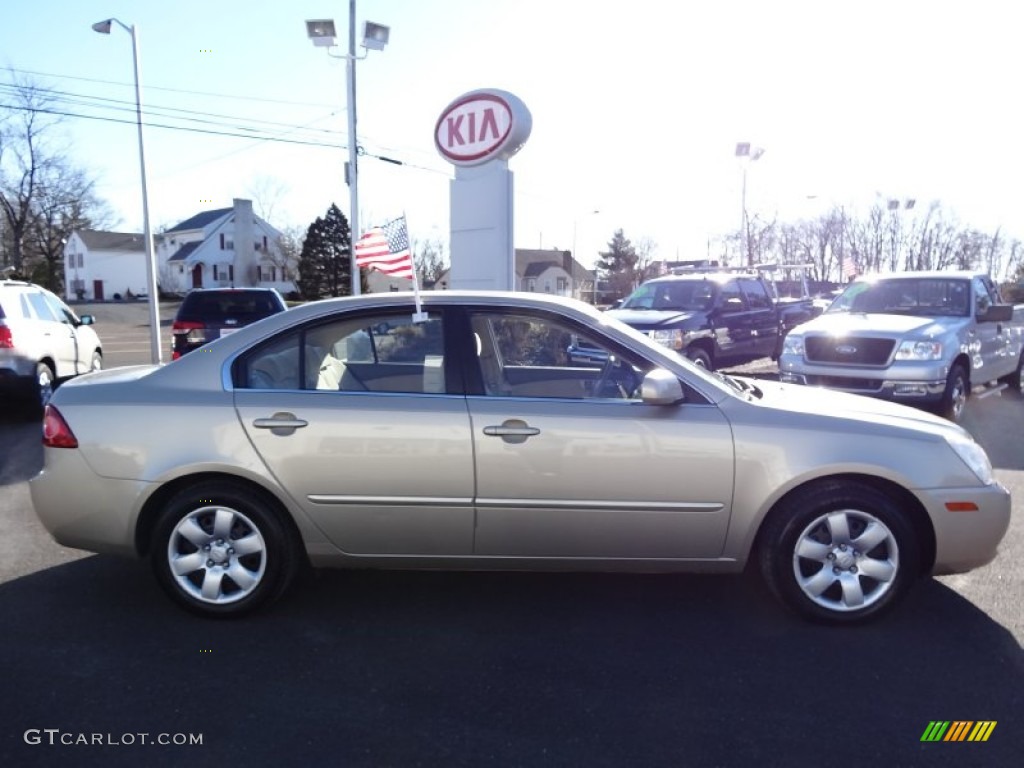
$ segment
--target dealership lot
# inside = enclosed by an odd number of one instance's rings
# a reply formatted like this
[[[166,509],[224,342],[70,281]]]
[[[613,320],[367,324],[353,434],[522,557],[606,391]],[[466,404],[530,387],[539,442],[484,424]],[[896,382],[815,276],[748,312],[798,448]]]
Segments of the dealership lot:
[[[0,759],[5,764],[108,764],[113,760],[172,765],[191,759],[204,763],[246,755],[257,762],[302,760],[345,765],[730,765],[751,762],[805,764],[841,749],[861,762],[940,765],[1012,764],[1024,750],[1019,721],[1024,675],[1020,644],[1024,636],[1024,525],[1020,520],[1024,490],[1024,400],[1007,393],[970,404],[967,426],[989,452],[999,479],[1015,493],[1015,516],[998,560],[977,572],[922,583],[904,606],[880,623],[854,630],[819,629],[782,613],[753,579],[716,577],[330,572],[309,577],[286,604],[237,622],[209,622],[184,614],[162,598],[145,565],[58,548],[34,519],[25,482],[42,463],[36,424],[8,420],[0,425],[0,610],[9,621],[1,639],[8,695],[3,702]],[[75,308],[96,315],[109,366],[149,360],[145,304]],[[67,746],[27,745],[22,734],[36,727],[75,733],[203,733],[202,746]],[[989,741],[982,744],[921,744],[921,733],[935,720],[997,720]]]

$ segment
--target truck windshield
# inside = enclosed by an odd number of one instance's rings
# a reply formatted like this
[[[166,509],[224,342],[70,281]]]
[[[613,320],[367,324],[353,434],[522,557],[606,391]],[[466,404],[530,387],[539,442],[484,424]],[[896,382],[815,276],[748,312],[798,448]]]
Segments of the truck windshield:
[[[940,316],[968,317],[970,310],[970,282],[961,279],[927,278],[901,278],[858,281],[851,284],[828,308],[827,313],[850,312],[872,314],[903,314],[929,317]]]
[[[676,280],[650,281],[638,287],[620,306],[625,309],[641,309],[675,311],[704,311],[710,309],[713,303],[715,283],[700,278],[699,280]]]

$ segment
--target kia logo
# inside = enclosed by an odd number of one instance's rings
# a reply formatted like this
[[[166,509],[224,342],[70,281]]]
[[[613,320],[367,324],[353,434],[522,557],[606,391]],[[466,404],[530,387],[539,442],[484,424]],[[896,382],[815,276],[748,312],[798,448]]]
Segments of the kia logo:
[[[436,124],[434,133],[435,147],[448,161],[458,166],[473,166],[496,158],[508,159],[520,149],[528,137],[532,127],[532,118],[524,104],[515,96],[504,91],[483,90],[471,92],[457,99],[445,109]]]
[[[851,345],[847,344],[837,345],[835,349],[838,354],[846,356],[856,354],[858,350],[856,346]]]

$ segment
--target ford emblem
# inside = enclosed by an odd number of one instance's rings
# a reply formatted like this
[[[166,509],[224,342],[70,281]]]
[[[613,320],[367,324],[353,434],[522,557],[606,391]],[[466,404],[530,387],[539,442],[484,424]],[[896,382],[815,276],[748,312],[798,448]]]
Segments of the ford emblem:
[[[841,345],[837,345],[835,349],[838,354],[845,355],[852,355],[856,354],[857,350],[857,346],[846,344]]]

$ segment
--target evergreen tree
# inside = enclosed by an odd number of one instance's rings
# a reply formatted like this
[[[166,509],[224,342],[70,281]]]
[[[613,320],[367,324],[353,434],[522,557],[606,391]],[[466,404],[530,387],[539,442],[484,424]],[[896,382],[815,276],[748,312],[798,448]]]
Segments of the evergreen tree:
[[[351,294],[351,235],[348,220],[337,206],[332,203],[324,217],[318,217],[308,228],[298,263],[298,288],[304,299],[313,300],[328,297],[347,295]]]
[[[608,250],[600,253],[596,264],[597,268],[608,282],[610,291],[615,298],[621,298],[631,293],[638,283],[640,278],[638,267],[640,257],[630,240],[626,238],[622,229],[618,229],[613,233],[613,237],[608,244]]]

